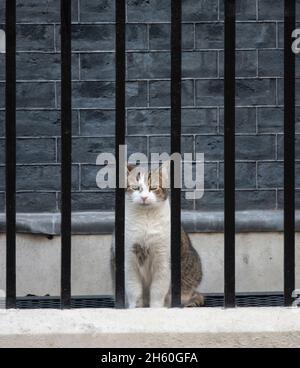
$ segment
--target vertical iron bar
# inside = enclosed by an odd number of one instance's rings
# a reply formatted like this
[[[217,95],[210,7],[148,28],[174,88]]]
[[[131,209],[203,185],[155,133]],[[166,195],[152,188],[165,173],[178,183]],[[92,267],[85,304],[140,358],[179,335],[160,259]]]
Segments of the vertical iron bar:
[[[182,45],[182,31],[181,27],[182,13],[182,4],[181,0],[173,0],[171,8],[171,153],[181,153],[181,97],[182,57],[181,53]],[[174,167],[174,163],[172,160],[171,165],[171,283],[172,307],[177,307],[181,306],[181,188],[175,188]]]
[[[71,304],[71,200],[72,166],[72,99],[71,64],[71,0],[61,0],[61,187],[61,192],[62,196],[61,201],[61,308],[70,308]]]
[[[224,266],[225,276],[225,282],[224,295],[225,307],[235,307],[235,51],[236,27],[235,23],[236,11],[236,5],[235,0],[225,0],[225,49],[224,54],[225,58],[224,73],[224,161],[224,226],[225,245],[224,247],[225,255],[225,262]]]
[[[296,7],[295,0],[285,0],[284,5],[284,297],[286,306],[290,306],[293,303],[292,294],[295,288],[295,55],[292,50],[292,33],[296,27]]]
[[[119,146],[125,144],[125,127],[126,123],[125,116],[125,96],[126,50],[125,38],[126,12],[126,4],[125,0],[116,0],[116,62],[115,66],[116,82],[116,98],[115,102],[116,106],[115,146],[116,156],[116,183],[115,206],[115,260],[116,264],[115,287],[116,308],[125,308],[125,288],[124,265],[125,256],[124,251],[125,233],[124,235],[125,221],[125,192],[124,188],[120,188],[120,176],[119,171],[120,163]]]
[[[6,308],[16,308],[16,199],[15,195],[16,189],[16,0],[7,0],[6,3],[6,93],[6,180]]]

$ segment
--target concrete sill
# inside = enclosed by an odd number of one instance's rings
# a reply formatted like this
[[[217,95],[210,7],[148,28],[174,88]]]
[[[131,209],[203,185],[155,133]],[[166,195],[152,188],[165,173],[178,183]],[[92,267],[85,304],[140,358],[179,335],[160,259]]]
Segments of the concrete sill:
[[[58,310],[0,310],[0,347],[95,347],[99,348],[104,347],[210,347],[300,347],[300,309],[294,308],[248,308],[229,310],[210,308],[193,309],[142,309],[134,310],[90,309],[62,311]]]
[[[277,210],[251,210],[247,211],[236,211],[236,231],[240,233],[247,232],[279,232],[283,231],[283,211]],[[95,235],[98,234],[111,234],[114,229],[114,212],[106,212],[74,212],[72,215],[72,231],[74,235],[83,234]],[[51,235],[60,235],[60,213],[17,213],[17,233],[25,233]],[[200,233],[223,232],[224,228],[224,213],[220,211],[212,211],[208,212],[198,211],[182,211],[182,220],[184,228],[190,233]],[[5,232],[5,215],[0,213],[0,232]],[[296,211],[296,230],[300,232],[300,211]]]

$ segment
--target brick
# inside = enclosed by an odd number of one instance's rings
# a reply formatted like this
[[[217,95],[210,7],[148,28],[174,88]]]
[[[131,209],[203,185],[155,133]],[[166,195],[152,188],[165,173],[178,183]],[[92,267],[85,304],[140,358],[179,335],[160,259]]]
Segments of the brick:
[[[261,188],[282,188],[283,186],[284,171],[283,167],[283,163],[277,162],[259,162],[258,165],[258,187]]]
[[[196,106],[224,106],[224,93],[223,95],[224,87],[224,80],[216,80],[196,80]]]
[[[0,166],[0,211],[3,211],[5,206],[1,207],[2,204],[1,199],[1,195],[4,194],[5,190],[5,166],[3,165],[4,166]]]
[[[85,81],[84,81],[80,82],[74,82],[72,85],[72,98],[73,108],[114,108],[115,100],[115,84],[112,82]],[[60,83],[57,83],[57,105],[60,106]]]
[[[217,189],[218,183],[218,167],[217,163],[205,163],[204,166],[204,190],[206,190]],[[185,169],[183,165],[182,170],[182,191],[186,190],[190,191],[193,189],[189,188],[186,188],[185,182],[186,178],[184,177],[185,173]],[[196,179],[196,166],[197,165],[193,164],[192,177],[193,180]]]
[[[127,71],[128,79],[139,79],[166,78],[170,78],[170,52],[157,52],[153,53],[127,53]]]
[[[236,16],[237,20],[256,20],[256,1],[250,0],[237,0],[236,3]],[[220,0],[220,19],[224,19],[224,2]]]
[[[55,191],[60,190],[60,179],[61,181],[60,166],[58,165],[50,165],[52,166],[38,165],[34,166],[17,166],[17,190],[20,191],[26,190],[39,191]],[[78,167],[73,165],[72,170],[72,188],[77,189],[79,184],[78,177]]]
[[[258,132],[261,133],[278,133],[283,132],[283,125],[284,113],[283,108],[275,107],[265,107],[263,108],[259,108],[258,111]]]
[[[170,134],[170,109],[148,109],[146,110],[129,110],[128,113],[127,130],[128,134],[158,134],[158,130],[160,134]]]
[[[47,23],[60,22],[60,0],[17,0],[17,22],[34,22],[41,23],[45,22]],[[77,1],[72,2],[72,20],[77,22],[78,18],[78,12]]]
[[[181,209],[184,210],[194,210],[194,202],[196,201],[192,200],[186,199],[185,195],[185,191],[182,191],[181,194]]]
[[[272,210],[277,208],[276,200],[276,190],[258,190],[254,191],[246,190],[241,191],[236,191],[236,210]]]
[[[0,137],[3,137],[5,133],[5,111],[1,110],[3,111],[0,110]]]
[[[80,127],[81,135],[88,136],[92,136],[115,135],[115,110],[80,110]]]
[[[3,192],[5,191],[5,166],[3,165],[1,166],[0,167],[0,191]],[[1,192],[0,194],[0,206],[1,206]],[[2,207],[0,207],[1,208],[4,208]]]
[[[242,136],[240,135],[236,137],[236,158],[239,160],[270,160],[276,158],[276,145],[275,136],[271,135],[248,135]]]
[[[145,24],[127,24],[126,27],[126,46],[127,50],[144,50],[148,49],[148,34],[147,25]]]
[[[24,110],[26,111],[19,110],[16,115],[17,125],[17,136],[26,137],[54,136],[60,136],[61,132],[61,117],[60,111],[46,110]],[[73,111],[72,116],[72,131],[73,135],[78,135],[78,116],[77,111]],[[0,115],[0,120],[2,123],[1,113]],[[3,118],[3,125],[4,123],[4,116]]]
[[[4,108],[5,106],[5,85],[4,83],[0,83],[0,108]]]
[[[170,50],[171,46],[170,38],[170,34],[171,24],[150,24],[149,28],[149,32],[150,50]],[[194,24],[182,24],[182,50],[189,50],[194,49]]]
[[[53,212],[57,212],[56,193],[44,193],[20,192],[16,194],[16,204],[17,212],[22,213],[26,213]]]
[[[72,143],[72,159],[74,163],[91,163],[95,164],[97,157],[100,153],[107,152],[114,152],[114,138],[100,137],[95,138],[91,137],[82,137],[80,138],[73,138]]]
[[[3,22],[4,24],[5,20],[5,2],[4,0],[0,0],[0,22]]]
[[[211,1],[204,0],[200,0],[196,1],[192,0],[184,0],[182,6],[182,17],[183,21],[212,21],[218,19],[218,0],[209,0]]]
[[[115,2],[110,0],[100,0],[96,1],[86,0],[80,0],[80,22],[115,22]]]
[[[86,190],[94,190],[92,191],[99,190],[96,181],[97,176],[98,172],[104,167],[94,165],[82,165],[81,168],[81,190],[85,191]],[[114,189],[115,188],[107,188],[105,191],[110,191]],[[101,191],[105,190],[103,189]]]
[[[224,49],[224,23],[201,23],[196,25],[196,49]]]
[[[81,72],[81,80],[92,80],[115,81],[115,57],[114,53],[93,53],[91,54],[81,54],[80,58]]]
[[[259,0],[258,3],[258,19],[261,20],[283,20],[284,12],[284,4],[285,3],[280,0]]]
[[[60,80],[61,76],[61,58],[60,54],[38,53],[18,53],[16,57],[17,67],[17,80]],[[72,79],[75,80],[79,78],[79,68],[78,55],[72,55]]]
[[[211,133],[217,133],[218,121],[217,113],[217,109],[182,109],[182,133],[187,134]]]
[[[115,51],[115,29],[114,25],[110,24],[101,24],[93,25],[89,24],[81,25],[83,24],[72,25],[72,51]],[[57,50],[60,50],[60,28],[58,25],[56,28],[56,46]]]
[[[142,153],[146,155],[147,155],[147,137],[143,136],[144,137],[131,136],[127,136],[126,138],[126,142],[128,151],[128,155],[130,155],[134,153]],[[138,134],[140,133],[138,132],[137,132]]]
[[[205,163],[204,166],[204,190],[208,190],[217,189],[218,185],[218,164],[216,163]],[[185,184],[184,171],[184,166],[183,168],[183,190],[188,189],[186,190],[191,190],[190,188],[186,188]],[[197,165],[193,164],[193,179],[197,178],[196,177],[196,166]]]
[[[5,210],[5,198],[4,193],[0,193],[0,210],[1,208],[4,213]]]
[[[204,170],[204,190],[209,189],[217,189],[218,185],[218,167],[217,163],[205,163]]]
[[[55,88],[54,83],[42,82],[38,82],[34,83],[32,82],[28,83],[19,82],[17,85],[17,89],[16,93],[17,103],[18,108],[55,108]]]
[[[150,81],[149,85],[150,95],[150,106],[159,107],[170,107],[171,101],[171,94],[170,96],[171,88],[171,81]],[[182,80],[182,106],[194,106],[194,80]]]
[[[255,189],[256,187],[256,163],[254,162],[237,162],[236,165],[236,170],[235,168],[236,176],[235,185],[237,189]],[[224,163],[220,163],[220,175],[219,184],[221,189],[225,188],[224,187]]]
[[[259,76],[270,77],[284,77],[284,51],[279,49],[275,50],[259,50]],[[299,78],[300,76],[300,67],[299,58],[296,57],[296,77]]]
[[[236,53],[236,77],[256,77],[257,73],[257,53],[255,50],[245,51],[238,50]],[[219,68],[220,76],[223,77],[224,75],[224,53],[220,51],[219,64]]]
[[[245,49],[246,48],[272,48],[276,47],[276,23],[237,23],[236,27],[237,41],[236,39],[237,48]]]
[[[170,0],[166,0],[162,1],[158,0],[127,0],[127,18],[128,22],[169,22],[171,19],[171,4]]]
[[[275,141],[275,137],[266,135],[260,136],[252,136],[249,135],[245,136],[236,136],[236,159],[241,160],[275,159],[276,149]],[[223,136],[196,136],[196,152],[204,152],[206,160],[223,160],[224,156],[224,140]]]
[[[113,211],[115,204],[115,196],[113,192],[102,192],[99,191],[95,192],[78,192],[72,193],[72,210],[75,211]],[[58,204],[60,209],[61,200],[59,195],[59,200]]]
[[[205,162],[206,161],[208,161],[223,160],[224,154],[224,137],[220,135],[202,135],[196,137],[196,152],[200,153],[204,153]]]
[[[165,153],[171,154],[171,150],[170,146],[171,142],[171,138],[168,134],[168,136],[151,136],[149,139],[149,146],[150,154],[153,153]],[[193,155],[193,150],[194,142],[193,136],[181,136],[182,153],[192,153]]]
[[[195,206],[196,210],[201,211],[223,211],[224,209],[224,192],[220,190],[219,191],[215,190],[209,191],[205,190],[204,194],[202,198],[195,201]]]
[[[73,163],[79,163],[83,164],[88,163],[95,164],[97,159],[98,155],[102,153],[115,153],[115,140],[112,136],[111,138],[105,137],[81,137],[79,138],[73,138],[72,143],[72,159]],[[128,154],[139,152],[147,154],[147,142],[146,137],[129,137],[126,139],[126,143],[128,146]]]
[[[243,106],[248,105],[252,106],[259,105],[271,105],[276,103],[276,81],[273,79],[246,79],[242,80],[238,79],[236,85],[236,104],[239,106]]]
[[[182,59],[182,78],[213,78],[218,76],[218,64],[217,53],[213,51],[208,52],[183,52]]]
[[[55,163],[56,159],[56,149],[55,140],[50,138],[44,139],[39,138],[33,139],[27,138],[25,139],[17,139],[17,163],[22,164],[50,163]],[[5,163],[4,162],[4,157],[1,157],[1,162]]]
[[[236,104],[236,163],[237,209],[269,209],[282,208],[283,132],[283,3],[278,0],[237,0],[237,67]],[[26,24],[17,24],[17,50],[22,52],[17,53],[17,79],[24,81],[17,84],[17,136],[25,138],[17,140],[18,174],[17,210],[23,212],[56,211],[60,200],[60,167],[54,163],[60,149],[60,111],[56,109],[60,104],[60,13],[59,0],[18,0],[18,19]],[[114,210],[114,191],[99,191],[95,184],[95,161],[99,152],[114,151],[115,115],[115,24],[115,2],[106,0],[90,1],[74,1],[73,22],[80,21],[84,24],[73,24],[73,127],[73,161],[79,163],[73,166],[73,210]],[[224,100],[223,89],[224,5],[222,0],[183,0],[183,35],[182,128],[182,152],[205,152],[205,194],[201,200],[187,201],[182,191],[182,208],[189,210],[223,210],[223,164]],[[126,43],[128,62],[128,71],[126,88],[127,124],[126,139],[129,153],[138,152],[170,151],[170,38],[171,2],[154,0],[127,0],[128,8],[126,31]],[[4,168],[1,164],[4,159],[4,104],[5,54],[0,54],[0,150],[0,207],[4,207]],[[0,28],[4,26],[4,1],[0,0]],[[300,109],[296,108],[296,132],[299,133]],[[296,158],[300,160],[299,138],[296,134]],[[300,83],[297,79],[297,105],[300,103]],[[296,184],[299,188],[299,166],[296,162]],[[300,209],[300,189],[296,193],[296,206]],[[259,22],[255,22],[257,2]],[[82,165],[80,179],[78,165]],[[296,57],[298,78],[299,69]]]
[[[243,108],[236,108],[236,133],[256,133],[256,109],[255,107],[249,108],[245,108],[241,107]],[[222,108],[221,107],[219,116],[220,115],[219,119],[220,123],[220,132],[223,133],[224,131],[224,109]]]
[[[258,53],[258,60],[259,69],[258,67],[259,76],[262,77],[262,76],[267,77],[282,77],[284,72],[284,54],[283,50],[259,50]]]
[[[17,38],[16,47],[17,51],[54,51],[54,25],[43,25],[21,24],[16,25]]]
[[[146,107],[147,105],[147,83],[143,81],[138,81],[136,82],[127,82],[126,85],[126,106],[129,107]]]

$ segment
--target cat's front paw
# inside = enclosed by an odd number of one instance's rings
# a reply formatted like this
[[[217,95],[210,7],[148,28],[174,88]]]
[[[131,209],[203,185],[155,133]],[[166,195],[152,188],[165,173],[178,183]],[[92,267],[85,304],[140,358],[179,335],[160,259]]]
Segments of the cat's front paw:
[[[142,308],[144,307],[143,298],[141,297],[136,300],[135,299],[131,300],[128,301],[128,309]]]
[[[150,304],[150,308],[162,308],[166,305],[164,305],[164,301],[154,301],[156,302],[151,302]]]

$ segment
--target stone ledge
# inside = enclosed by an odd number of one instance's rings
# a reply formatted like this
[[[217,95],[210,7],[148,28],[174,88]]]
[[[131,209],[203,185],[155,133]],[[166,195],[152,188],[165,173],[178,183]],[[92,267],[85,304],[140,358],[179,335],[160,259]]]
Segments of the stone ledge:
[[[192,308],[190,309],[141,309],[135,310],[89,309],[63,311],[57,310],[6,310],[0,311],[0,347],[95,347],[99,348],[128,347],[171,347],[175,348],[192,347],[300,347],[300,309],[295,308],[246,308],[225,310],[216,308]]]
[[[273,211],[254,210],[250,211],[236,211],[236,232],[283,232],[283,211],[275,210]],[[72,215],[72,231],[74,235],[79,234],[111,234],[114,229],[114,212],[74,212]],[[60,213],[21,213],[17,215],[17,232],[22,233],[53,235],[60,235]],[[182,211],[182,220],[184,228],[191,233],[195,233],[224,232],[224,216],[223,212],[208,212]],[[4,214],[0,214],[0,232],[5,233],[5,218]],[[300,211],[296,211],[296,230],[300,232]]]

